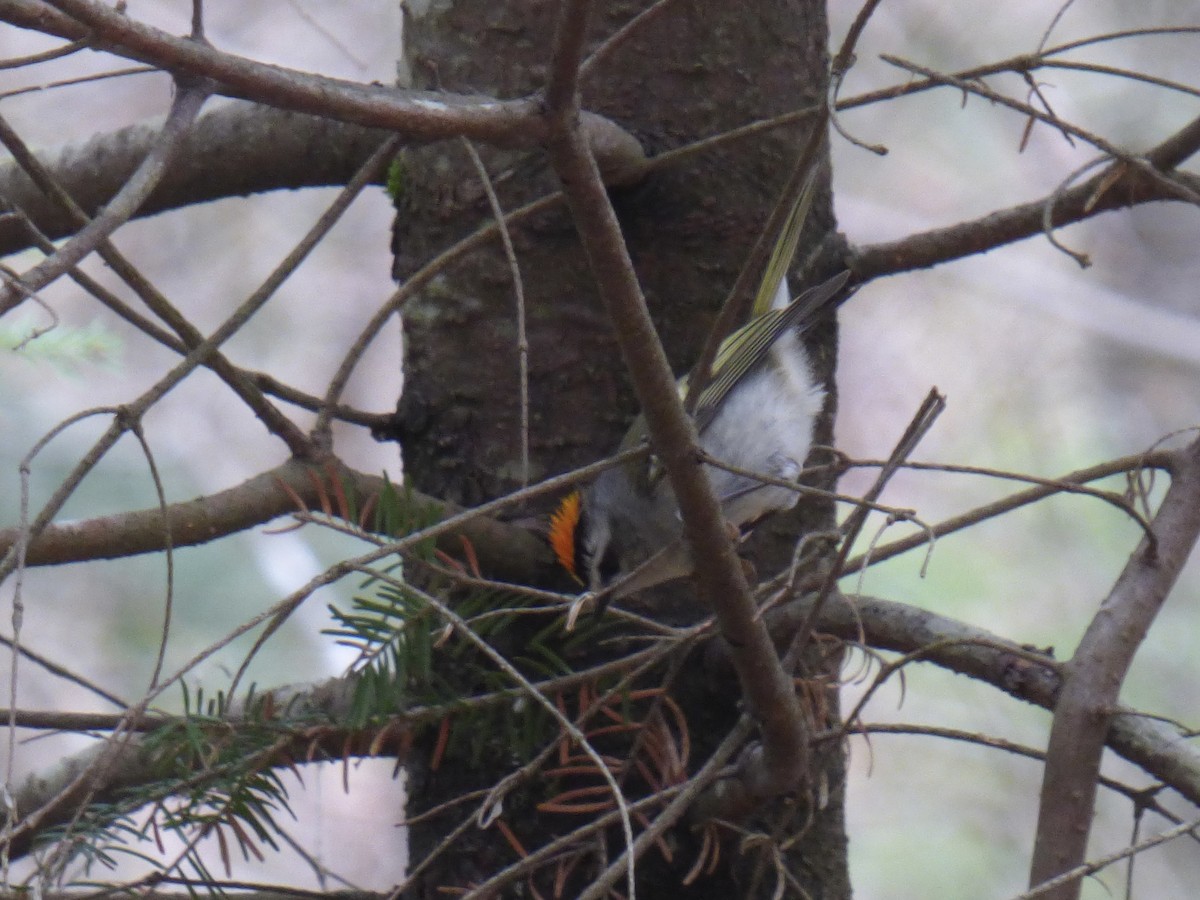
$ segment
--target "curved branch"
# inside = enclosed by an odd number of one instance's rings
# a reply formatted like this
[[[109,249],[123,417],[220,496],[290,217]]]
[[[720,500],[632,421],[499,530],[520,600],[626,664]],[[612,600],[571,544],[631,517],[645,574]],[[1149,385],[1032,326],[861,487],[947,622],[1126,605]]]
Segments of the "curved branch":
[[[404,92],[324,78],[242,59],[148,28],[83,2],[89,12],[116,20],[109,38],[94,37],[93,45],[171,69],[215,77],[223,72],[245,88],[239,93],[219,81],[218,92],[268,102],[279,109],[235,106],[210,113],[197,124],[195,152],[185,151],[164,185],[149,200],[144,211],[151,213],[196,202],[259,191],[341,183],[383,139],[375,128],[398,129],[416,142],[467,133],[486,124],[525,142],[542,139],[541,121],[527,101],[497,101],[456,95]],[[928,267],[979,253],[1043,233],[1046,204],[1053,203],[1050,225],[1059,227],[1137,203],[1180,199],[1170,187],[1134,169],[1115,179],[1106,171],[1070,190],[969,221],[853,251],[849,261],[858,281]],[[138,125],[74,148],[61,148],[51,167],[87,210],[96,208],[116,190],[144,150],[148,126]],[[631,137],[608,120],[585,115],[585,130],[603,169],[622,168],[630,179],[639,165],[640,151]],[[0,0],[0,19],[75,41],[88,35],[77,21],[36,0]],[[1143,156],[1158,171],[1170,171],[1200,149],[1199,118]],[[0,191],[15,198],[53,238],[70,233],[63,223],[41,218],[42,200],[34,200],[6,166],[0,166]],[[10,253],[29,245],[19,219],[0,219],[0,253]],[[928,80],[841,101],[841,109],[935,86]],[[1037,60],[1018,58],[958,73],[960,79],[1031,67]],[[1185,189],[1200,194],[1200,176],[1174,171],[1171,176]],[[147,44],[139,57],[119,41],[135,31]],[[515,104],[526,104],[509,130],[500,111]],[[187,49],[190,68],[170,54]]]
[[[13,859],[28,852],[37,832],[66,821],[78,811],[76,801],[87,795],[87,802],[112,802],[123,789],[144,786],[162,778],[161,766],[145,748],[141,735],[163,726],[181,724],[186,718],[149,712],[130,719],[127,713],[107,714],[41,712],[0,710],[0,714],[12,714],[20,727],[38,730],[105,731],[122,734],[55,762],[49,769],[31,774],[14,792],[13,801],[21,818],[41,809],[39,825],[17,836],[9,848]],[[464,710],[512,703],[523,694],[523,688],[506,688],[473,697],[461,698],[442,706],[412,706],[391,716],[388,721],[370,729],[365,741],[363,729],[351,729],[338,724],[353,716],[356,686],[354,677],[338,677],[316,684],[295,684],[252,694],[261,712],[248,718],[244,700],[232,702],[219,728],[262,727],[261,704],[269,693],[271,709],[285,711],[272,721],[282,735],[289,731],[296,746],[280,743],[276,759],[267,761],[266,765],[294,766],[297,758],[311,758],[313,749],[323,749],[333,757],[389,755],[402,760],[416,729]],[[534,687],[545,696],[573,690],[602,678],[635,670],[660,651],[650,647],[612,661],[536,683]],[[94,769],[86,791],[63,793],[87,770]]]
[[[870,646],[908,654],[932,646],[923,659],[950,671],[979,679],[1019,699],[1051,710],[1059,694],[1058,663],[1048,656],[1044,667],[1031,661],[1033,652],[987,631],[931,612],[874,597],[840,597],[841,602],[825,604],[818,622],[819,630],[855,641],[864,637]],[[1161,721],[1125,711],[1113,720],[1106,742],[1115,752],[1194,802],[1200,802],[1200,750],[1176,728]],[[275,709],[287,710],[288,718],[338,720],[348,707],[352,684],[344,679],[334,679],[315,686],[293,686],[274,689]],[[98,749],[92,748],[56,764],[53,771],[36,774],[17,791],[18,808],[24,810],[44,803],[100,757]],[[135,741],[106,770],[111,780],[97,797],[107,796],[110,789],[146,783],[153,776]],[[88,727],[104,730],[115,727],[123,719],[110,715],[27,714],[21,716],[22,724],[29,728]],[[773,632],[788,638],[811,607],[810,598],[796,601],[767,615]],[[437,709],[413,709],[394,718],[390,727],[401,735],[406,727],[441,716]],[[565,690],[598,675],[591,669],[540,686]],[[511,702],[513,691],[507,690],[465,701],[469,703]],[[606,673],[618,666],[638,664],[642,656],[636,655],[604,665]],[[333,726],[334,743],[340,756],[346,733]],[[132,725],[137,730],[162,720],[149,716]],[[714,642],[714,653],[726,653],[728,648]],[[13,850],[18,855],[27,844]]]
[[[988,683],[1013,697],[1053,711],[1063,685],[1057,671],[1062,664],[1047,655],[1043,666],[1032,662],[1030,649],[980,628],[909,605],[866,596],[837,595],[820,611],[818,629],[851,642],[864,641],[869,647],[902,653],[915,653],[931,647],[921,658],[949,671]],[[1194,803],[1200,803],[1200,749],[1180,728],[1127,709],[1116,709],[1107,729],[1106,746]],[[772,634],[786,642],[808,614],[814,599],[810,596],[788,604],[767,615]]]
[[[1066,679],[1058,700],[1049,739],[1030,880],[1031,888],[1085,862],[1102,754],[1110,721],[1129,667],[1200,536],[1200,439],[1174,455],[1171,484],[1152,525],[1157,541],[1143,540],[1088,626],[1071,661],[1066,665]],[[1080,882],[1076,880],[1049,890],[1046,896],[1055,900],[1072,900],[1079,896]]]
[[[91,560],[116,558],[164,550],[169,527],[172,548],[195,546],[266,523],[298,510],[298,502],[319,509],[340,490],[364,499],[378,494],[386,485],[382,477],[361,473],[332,460],[319,466],[291,460],[227,490],[168,506],[164,512],[160,507],[51,525],[30,541],[26,553],[26,565],[43,566]],[[484,570],[500,579],[517,582],[528,581],[551,567],[548,551],[540,540],[524,529],[479,517],[440,537],[439,546],[448,553],[460,554],[464,537],[471,543]],[[411,502],[441,517],[458,511],[440,500],[412,491]],[[0,529],[0,558],[17,541],[18,528]]]
[[[163,179],[135,214],[139,217],[222,198],[283,189],[344,185],[388,136],[384,131],[239,101],[227,103],[202,115],[182,141]],[[35,154],[57,181],[85,212],[92,215],[117,193],[145,155],[159,128],[152,123],[139,123],[114,132],[96,135],[87,141],[45,150]],[[0,195],[26,216],[45,235],[55,240],[73,234],[78,227],[67,213],[46,198],[11,158],[0,162]],[[16,253],[32,243],[20,216],[0,217],[0,254]]]
[[[131,218],[157,185],[169,167],[183,139],[208,97],[202,89],[180,85],[166,120],[150,143],[149,151],[99,215],[81,228],[63,245],[23,274],[19,280],[0,286],[0,315],[16,306],[70,269],[98,247],[118,228]],[[0,118],[0,139],[15,156],[18,152],[19,140],[8,124]]]
[[[75,0],[3,0],[0,4],[0,18],[17,25],[69,40],[86,39],[90,47],[177,74],[210,80],[213,92],[300,112],[334,116],[348,122],[400,131],[418,139],[433,140],[465,134],[475,140],[531,143],[529,132],[542,133],[538,108],[531,100],[496,101],[490,98],[399,90],[388,87],[337,79],[260,62],[217,50],[212,46],[154,28],[102,4]]]
[[[395,131],[414,141],[430,141],[461,136],[499,146],[517,148],[538,146],[547,136],[538,98],[499,100],[490,97],[410,90],[333,78],[263,63],[218,50],[203,42],[178,37],[139,22],[107,6],[87,0],[0,0],[0,20],[73,41],[86,38],[90,47],[151,65],[174,75],[204,80],[213,93],[258,102],[277,108],[338,119],[343,122]],[[585,113],[585,131],[592,149],[608,168],[632,180],[643,156],[639,142],[616,124],[595,114]]]
[[[137,215],[150,215],[195,203],[268,191],[343,184],[387,136],[384,130],[258,104],[238,102],[222,106],[202,116],[183,143],[174,165]],[[1114,181],[1107,170],[1070,190],[949,226],[854,250],[848,260],[859,281],[949,262],[1042,234],[1046,204],[1053,201],[1052,227],[1060,227],[1134,204],[1180,199],[1172,189],[1140,172],[1129,169]],[[85,211],[94,211],[116,192],[144,154],[156,127],[143,123],[38,155]],[[10,198],[48,237],[57,238],[73,233],[69,221],[54,209],[10,160],[0,164],[0,194]],[[1161,171],[1169,171],[1200,150],[1200,117],[1144,155],[1146,161]],[[14,253],[32,244],[19,217],[0,217],[0,254]],[[628,157],[619,146],[627,135],[618,129],[598,125],[590,135],[591,144],[608,148],[601,157],[611,164]],[[1175,171],[1172,179],[1200,194],[1200,176]],[[0,0],[1,15],[9,0]]]
[[[1107,167],[1097,175],[1071,189],[975,219],[909,236],[895,241],[863,247],[852,252],[848,262],[858,281],[936,265],[981,253],[1043,233],[1047,222],[1046,209],[1050,206],[1049,224],[1055,228],[1082,221],[1107,211],[1142,203],[1180,199],[1180,188],[1200,195],[1200,176],[1172,170],[1200,150],[1200,118],[1197,118],[1142,157],[1156,171],[1170,174],[1175,186],[1153,177],[1142,169],[1126,166],[1122,169]]]
[[[869,565],[874,565],[915,548],[925,546],[937,539],[1060,493],[1077,493],[1084,496],[1097,496],[1131,516],[1146,534],[1152,534],[1150,527],[1132,506],[1116,495],[1102,490],[1072,490],[1114,475],[1169,468],[1172,452],[1164,450],[1150,450],[1143,453],[1123,457],[1073,472],[1055,479],[1017,478],[1013,480],[1032,482],[1035,486],[974,508],[938,523],[925,530],[874,548],[850,559],[841,569],[842,576],[859,571]],[[995,474],[979,468],[910,462],[905,464],[908,469],[920,470],[971,472],[978,474]]]

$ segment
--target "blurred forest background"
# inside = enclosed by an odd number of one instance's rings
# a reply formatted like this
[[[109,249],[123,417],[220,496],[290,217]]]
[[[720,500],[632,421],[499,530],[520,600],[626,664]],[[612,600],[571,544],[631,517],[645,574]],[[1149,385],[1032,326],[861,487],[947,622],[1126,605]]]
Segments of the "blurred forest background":
[[[947,394],[949,406],[916,457],[1051,477],[1148,448],[1165,435],[1200,423],[1200,209],[1160,203],[1108,214],[1058,232],[1059,240],[1092,260],[1088,270],[1040,237],[938,268],[875,281],[842,310],[837,445],[852,457],[883,458],[931,386]],[[1041,766],[1000,752],[919,736],[853,738],[849,801],[852,871],[858,896],[872,900],[962,896],[997,897],[1019,892],[1025,880]],[[888,147],[881,157],[833,137],[835,207],[840,228],[854,243],[873,244],[1044,196],[1095,154],[1039,123],[1026,138],[1024,117],[947,88],[844,113],[840,124],[859,140]],[[859,589],[984,625],[998,634],[1067,655],[1137,539],[1137,527],[1113,508],[1084,497],[1059,497],[949,538],[935,549],[923,578],[919,551],[868,571]],[[80,409],[128,401],[175,362],[173,353],[150,347],[63,279],[44,293],[62,319],[58,329],[19,350],[10,349],[47,318],[31,304],[0,323],[0,509],[12,523],[19,501],[18,462],[44,433]],[[392,291],[388,238],[393,208],[383,189],[370,189],[253,324],[226,347],[232,359],[318,391],[371,311]],[[120,230],[116,243],[205,329],[268,273],[331,199],[326,189],[225,200],[135,221]],[[162,559],[148,557],[27,572],[24,642],[125,696],[144,690],[161,626]],[[169,669],[345,554],[350,542],[312,528],[282,533],[258,531],[176,554],[176,623],[167,652]],[[296,68],[360,80],[393,81],[402,25],[395,1],[208,3],[208,38],[221,49]],[[881,6],[863,36],[842,96],[906,81],[906,73],[878,58],[884,52],[947,72],[1034,50],[1058,7],[1028,0],[969,5],[909,0]],[[279,445],[201,370],[155,408],[146,423],[171,502],[223,489],[282,461]],[[296,784],[294,838],[360,887],[385,888],[401,877],[400,788],[386,760],[351,765],[352,796],[343,795],[338,765]],[[34,147],[66,144],[165,113],[172,86],[162,74],[56,87],[51,83],[109,69],[112,61],[86,53],[30,70],[0,71],[0,110]],[[1200,113],[1200,95],[1089,72],[1043,72],[1042,89],[1059,115],[1135,152],[1152,145]],[[910,668],[871,701],[871,719],[944,724],[1043,747],[1049,716],[928,665]],[[1200,671],[1200,572],[1193,561],[1133,667],[1124,700],[1168,717],[1195,722]],[[330,624],[323,603],[345,599],[351,588],[338,586],[306,604],[258,658],[250,676],[263,686],[341,674],[349,657],[319,632]],[[882,498],[933,522],[1008,492],[1010,485],[979,476],[904,471]],[[68,504],[67,518],[155,505],[155,492],[138,446],[126,439]],[[1126,28],[1198,23],[1196,4],[1081,0],[1067,7],[1048,44]],[[1089,47],[1080,57],[1196,86],[1197,35],[1143,37]],[[1200,881],[1200,853],[1192,841],[1153,850],[1138,865],[1139,897],[1186,898]],[[358,408],[388,412],[400,392],[399,330],[394,328],[361,365],[345,398]],[[31,481],[35,509],[104,426],[98,420],[73,425],[36,459]],[[18,695],[23,708],[89,709],[96,698],[26,666]],[[396,448],[348,428],[334,433],[342,459],[363,471],[402,475]],[[1127,801],[1103,793],[1093,846],[1101,852],[1128,844],[1135,824]],[[191,7],[183,0],[130,0],[129,13],[173,32],[185,32]],[[240,867],[243,876],[313,885],[320,879],[285,853]],[[81,740],[44,736],[18,747],[18,778]],[[242,641],[195,673],[194,682],[214,691],[226,683],[249,644]],[[0,26],[0,58],[17,57],[46,47],[34,34]],[[859,5],[832,0],[831,32],[838,41]],[[1115,869],[1084,889],[1086,897],[1112,897],[1122,878]],[[849,473],[844,492],[861,493],[874,475]],[[113,280],[93,258],[83,267],[106,284]],[[8,262],[19,271],[37,259],[31,254]]]

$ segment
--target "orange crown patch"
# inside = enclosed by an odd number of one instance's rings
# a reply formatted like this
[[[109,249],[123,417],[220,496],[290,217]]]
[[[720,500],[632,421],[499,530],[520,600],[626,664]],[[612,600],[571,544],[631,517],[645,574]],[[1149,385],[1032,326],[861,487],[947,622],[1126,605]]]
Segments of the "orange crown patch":
[[[582,495],[577,489],[564,497],[550,519],[549,542],[559,563],[579,584],[584,584],[577,570],[576,547],[576,535],[582,512]]]

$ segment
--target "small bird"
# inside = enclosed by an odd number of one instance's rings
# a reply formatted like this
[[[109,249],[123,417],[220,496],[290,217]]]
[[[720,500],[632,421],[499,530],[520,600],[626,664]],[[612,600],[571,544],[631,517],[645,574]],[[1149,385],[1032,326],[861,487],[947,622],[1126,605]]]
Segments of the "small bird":
[[[701,447],[708,457],[736,468],[791,482],[798,477],[811,447],[814,422],[822,407],[825,391],[815,380],[800,336],[828,309],[845,301],[856,289],[845,271],[789,301],[787,279],[780,273],[761,290],[772,290],[770,307],[723,341],[714,363],[711,381],[702,392],[693,415]],[[564,498],[550,520],[550,543],[560,564],[587,590],[601,594],[601,608],[608,597],[619,598],[692,573],[693,565],[682,535],[682,521],[673,492],[657,461],[642,457],[603,472],[584,493],[577,491]],[[709,465],[705,469],[728,522],[740,530],[753,526],[769,512],[793,508],[800,496],[795,490]],[[637,447],[646,440],[646,421],[639,415],[622,442],[620,451]],[[687,394],[687,376],[678,381],[681,397]]]

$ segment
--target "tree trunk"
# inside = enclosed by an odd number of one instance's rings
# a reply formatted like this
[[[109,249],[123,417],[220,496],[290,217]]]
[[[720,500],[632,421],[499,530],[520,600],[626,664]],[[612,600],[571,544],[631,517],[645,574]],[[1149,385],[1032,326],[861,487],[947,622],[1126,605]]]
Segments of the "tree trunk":
[[[651,156],[753,121],[812,106],[826,93],[827,27],[821,0],[694,0],[673,4],[600,64],[583,84],[583,106],[615,121],[637,136]],[[393,434],[402,442],[407,476],[417,488],[464,504],[475,504],[521,486],[517,332],[510,269],[498,241],[451,269],[405,309],[405,387]],[[792,125],[697,153],[612,196],[647,299],[676,372],[689,366],[797,157],[805,128]],[[528,308],[531,483],[612,452],[635,409],[623,366],[565,209],[560,207],[512,229]],[[559,4],[513,0],[450,0],[417,12],[410,2],[405,31],[407,66],[413,85],[512,98],[542,87]],[[410,154],[395,230],[396,274],[400,280],[490,217],[484,192],[462,145],[446,144]],[[840,747],[813,756],[820,768],[811,777],[824,801],[812,812],[803,798],[777,802],[746,826],[785,840],[806,829],[783,856],[788,869],[813,898],[848,898]],[[672,836],[673,864],[652,851],[639,866],[639,896],[770,897],[776,888],[774,869],[728,836],[717,869],[684,891],[679,882],[696,858],[699,836],[680,826]],[[733,674],[714,676],[697,652],[674,683],[673,694],[687,712],[695,768],[727,733],[741,709]],[[474,767],[461,762],[433,773],[419,761],[409,768],[410,817],[470,789],[493,784],[513,769],[513,759],[488,752]],[[437,888],[479,882],[514,858],[496,829],[471,831],[410,895],[438,897]],[[558,188],[544,154],[479,148],[506,211]],[[788,559],[797,530],[830,526],[830,506],[805,502],[761,543],[760,574]],[[797,257],[804,261],[822,246],[812,279],[835,272],[833,222],[826,181]],[[650,4],[645,0],[599,4],[593,16],[593,46]],[[421,860],[458,819],[442,816],[410,828],[411,861]],[[518,810],[506,804],[506,818],[532,846],[541,846],[557,823],[539,821],[531,805]],[[812,348],[820,375],[831,380],[836,346],[835,328],[819,328]],[[816,435],[819,443],[831,443],[833,399]],[[836,691],[827,690],[821,715],[836,718]],[[430,748],[418,746],[411,760],[429,760]]]

